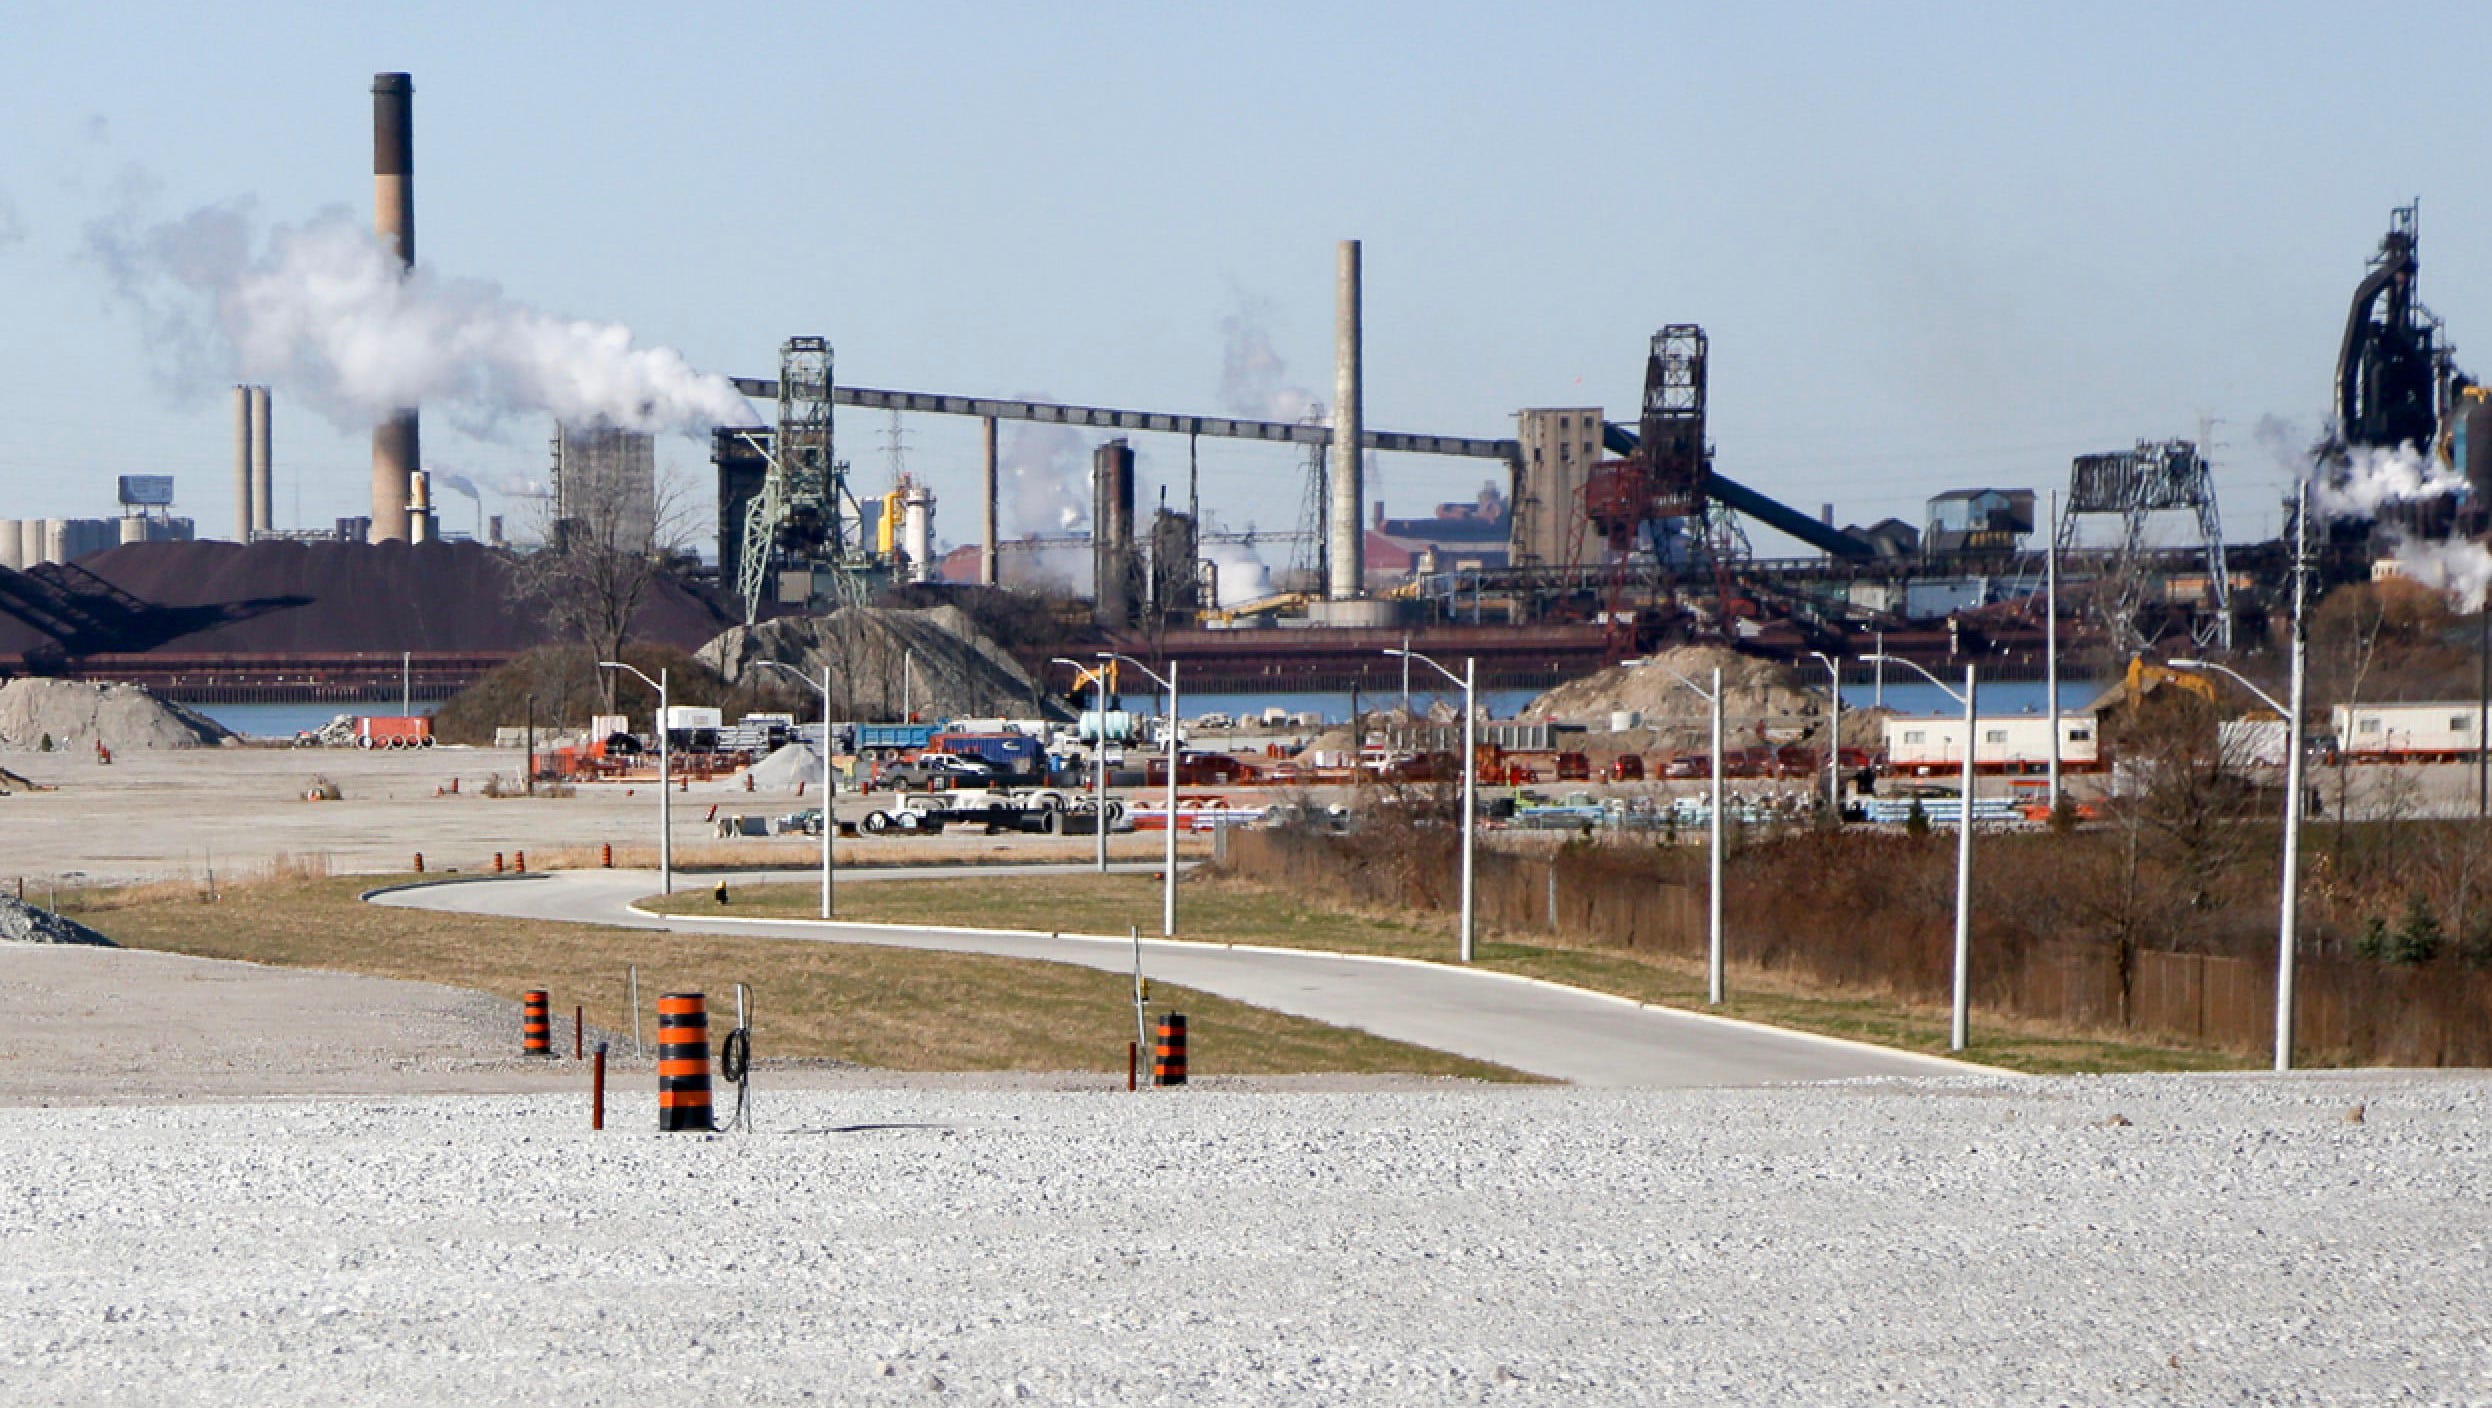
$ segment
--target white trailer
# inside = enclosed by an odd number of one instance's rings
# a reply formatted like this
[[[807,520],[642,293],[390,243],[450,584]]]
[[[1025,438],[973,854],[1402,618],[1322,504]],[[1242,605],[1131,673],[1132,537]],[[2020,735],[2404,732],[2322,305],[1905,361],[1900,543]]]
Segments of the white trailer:
[[[2492,724],[2481,701],[2465,701],[2334,706],[2330,720],[2340,748],[2355,761],[2434,761],[2473,757],[2481,751],[2483,738]]]
[[[1960,769],[1964,758],[1965,722],[1960,713],[1952,716],[1892,717],[1884,723],[1888,771],[1899,775],[1935,775]],[[1976,772],[2019,774],[2048,772],[2052,720],[2046,715],[1979,716],[1975,722],[1981,739],[1973,757]],[[2058,716],[2063,770],[2094,771],[2102,765],[2096,721],[2090,714],[2065,713]]]

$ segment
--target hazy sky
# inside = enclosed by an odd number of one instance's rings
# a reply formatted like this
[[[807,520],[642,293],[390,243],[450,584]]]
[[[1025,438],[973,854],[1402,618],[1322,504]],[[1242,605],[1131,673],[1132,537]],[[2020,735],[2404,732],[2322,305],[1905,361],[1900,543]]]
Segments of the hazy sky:
[[[1300,392],[1330,403],[1334,242],[1364,240],[1370,426],[1500,436],[1520,406],[1594,404],[1632,420],[1647,338],[1664,322],[1701,322],[1712,336],[1712,433],[1722,471],[1810,511],[1919,521],[1926,496],[1955,486],[2061,486],[2072,455],[2196,431],[2213,415],[2230,537],[2272,532],[2284,473],[2254,435],[2265,416],[2317,431],[2348,299],[2396,204],[2422,198],[2423,293],[2469,364],[2492,374],[2492,8],[2337,4],[1962,6],[1286,4],[1220,7],[905,4],[699,9],[677,5],[134,5],[9,3],[0,65],[0,517],[109,515],[115,474],[169,471],[204,533],[230,531],[230,348],[158,284],[145,310],[123,292],[134,237],[207,208],[254,259],[274,232],[370,219],[370,77],[383,69],[415,76],[418,252],[428,273],[565,317],[615,322],[709,370],[770,376],[786,335],[827,335],[845,384],[1216,413],[1271,414]],[[366,507],[369,436],[275,375],[279,525],[319,524]],[[427,406],[427,463],[489,484],[544,477],[546,421],[477,405]],[[1288,452],[1204,443],[1204,499],[1232,526],[1294,523],[1303,479]],[[939,537],[976,535],[974,423],[910,419],[909,465],[937,491]],[[1376,492],[1397,516],[1476,493],[1488,464],[1389,456]],[[842,412],[841,447],[868,491],[888,483],[887,417]],[[1142,436],[1145,495],[1184,478],[1184,441]],[[674,435],[659,456],[708,489],[706,444]],[[1042,527],[1048,485],[1030,483],[1017,512]],[[175,272],[201,250],[162,242],[147,253]],[[1252,388],[1234,374],[1262,340],[1270,352]],[[476,507],[453,497],[442,516],[465,530]]]

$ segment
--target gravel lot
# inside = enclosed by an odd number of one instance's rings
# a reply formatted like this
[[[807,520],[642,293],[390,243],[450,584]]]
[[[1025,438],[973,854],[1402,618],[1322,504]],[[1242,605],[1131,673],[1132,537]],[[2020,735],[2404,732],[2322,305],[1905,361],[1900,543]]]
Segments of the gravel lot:
[[[971,1088],[764,1092],[759,1135],[714,1138],[648,1133],[654,1102],[639,1090],[592,1136],[575,1095],[209,1106],[0,1110],[0,1398],[12,1403],[603,1403],[685,1401],[1157,1403],[1742,1402],[2491,1402],[2492,1076],[2361,1074],[1914,1082],[1739,1091],[1077,1094]]]

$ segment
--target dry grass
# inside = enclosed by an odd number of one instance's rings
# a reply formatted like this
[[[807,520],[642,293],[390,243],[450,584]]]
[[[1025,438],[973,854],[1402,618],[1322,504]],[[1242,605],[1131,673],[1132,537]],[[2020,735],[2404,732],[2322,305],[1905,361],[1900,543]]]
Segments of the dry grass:
[[[214,903],[189,883],[83,895],[63,908],[125,946],[445,984],[513,998],[530,987],[549,990],[558,1014],[583,1004],[590,1025],[628,1034],[626,970],[638,965],[644,1010],[663,992],[691,989],[728,1002],[737,980],[754,988],[757,1042],[764,1058],[832,1060],[909,1071],[1086,1070],[1121,1076],[1133,1025],[1128,984],[1116,975],[1066,965],[858,946],[663,934],[618,928],[442,914],[363,904],[356,897],[376,880],[288,874],[274,867],[265,875],[220,881]],[[1514,1072],[1173,987],[1158,992],[1159,1006],[1188,1014],[1194,1070],[1200,1074],[1393,1073],[1512,1080]]]
[[[1782,974],[1730,965],[1724,1006],[1707,1008],[1703,964],[1665,953],[1568,946],[1535,934],[1529,943],[1488,932],[1475,944],[1477,965],[1667,1005],[1932,1054],[1947,1054],[1947,1011],[1888,999],[1812,991]],[[839,917],[862,921],[1105,933],[1159,933],[1160,884],[1146,875],[1015,877],[1008,885],[974,879],[859,884],[839,893]],[[1179,933],[1187,939],[1381,954],[1449,962],[1457,950],[1457,928],[1451,917],[1429,912],[1366,910],[1332,896],[1317,904],[1302,895],[1234,877],[1188,876],[1180,890]],[[2225,1052],[2125,1041],[1985,1015],[1973,1025],[1969,1060],[2036,1074],[2233,1069],[2252,1063]],[[818,891],[809,886],[773,884],[734,888],[724,908],[707,892],[679,893],[657,907],[685,914],[809,917],[817,913]]]

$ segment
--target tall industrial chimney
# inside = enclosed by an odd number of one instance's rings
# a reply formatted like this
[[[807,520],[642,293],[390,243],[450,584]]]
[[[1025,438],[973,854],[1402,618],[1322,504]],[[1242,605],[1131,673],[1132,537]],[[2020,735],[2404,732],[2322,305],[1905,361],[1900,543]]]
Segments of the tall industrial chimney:
[[[254,401],[253,387],[238,384],[234,388],[235,541],[248,544],[256,518],[254,511],[252,461]]]
[[[270,389],[263,385],[251,387],[251,423],[252,527],[256,532],[273,531],[273,436]]]
[[[415,252],[412,186],[412,82],[406,73],[381,73],[374,78],[374,164],[376,235],[394,247],[404,268],[412,268]],[[411,407],[400,409],[374,430],[370,541],[409,539],[408,507],[412,475],[421,464],[417,411]]]
[[[1363,404],[1360,241],[1346,239],[1339,244],[1337,291],[1337,367],[1334,433],[1331,447],[1327,551],[1328,565],[1327,598],[1335,601],[1359,598],[1363,587]]]

